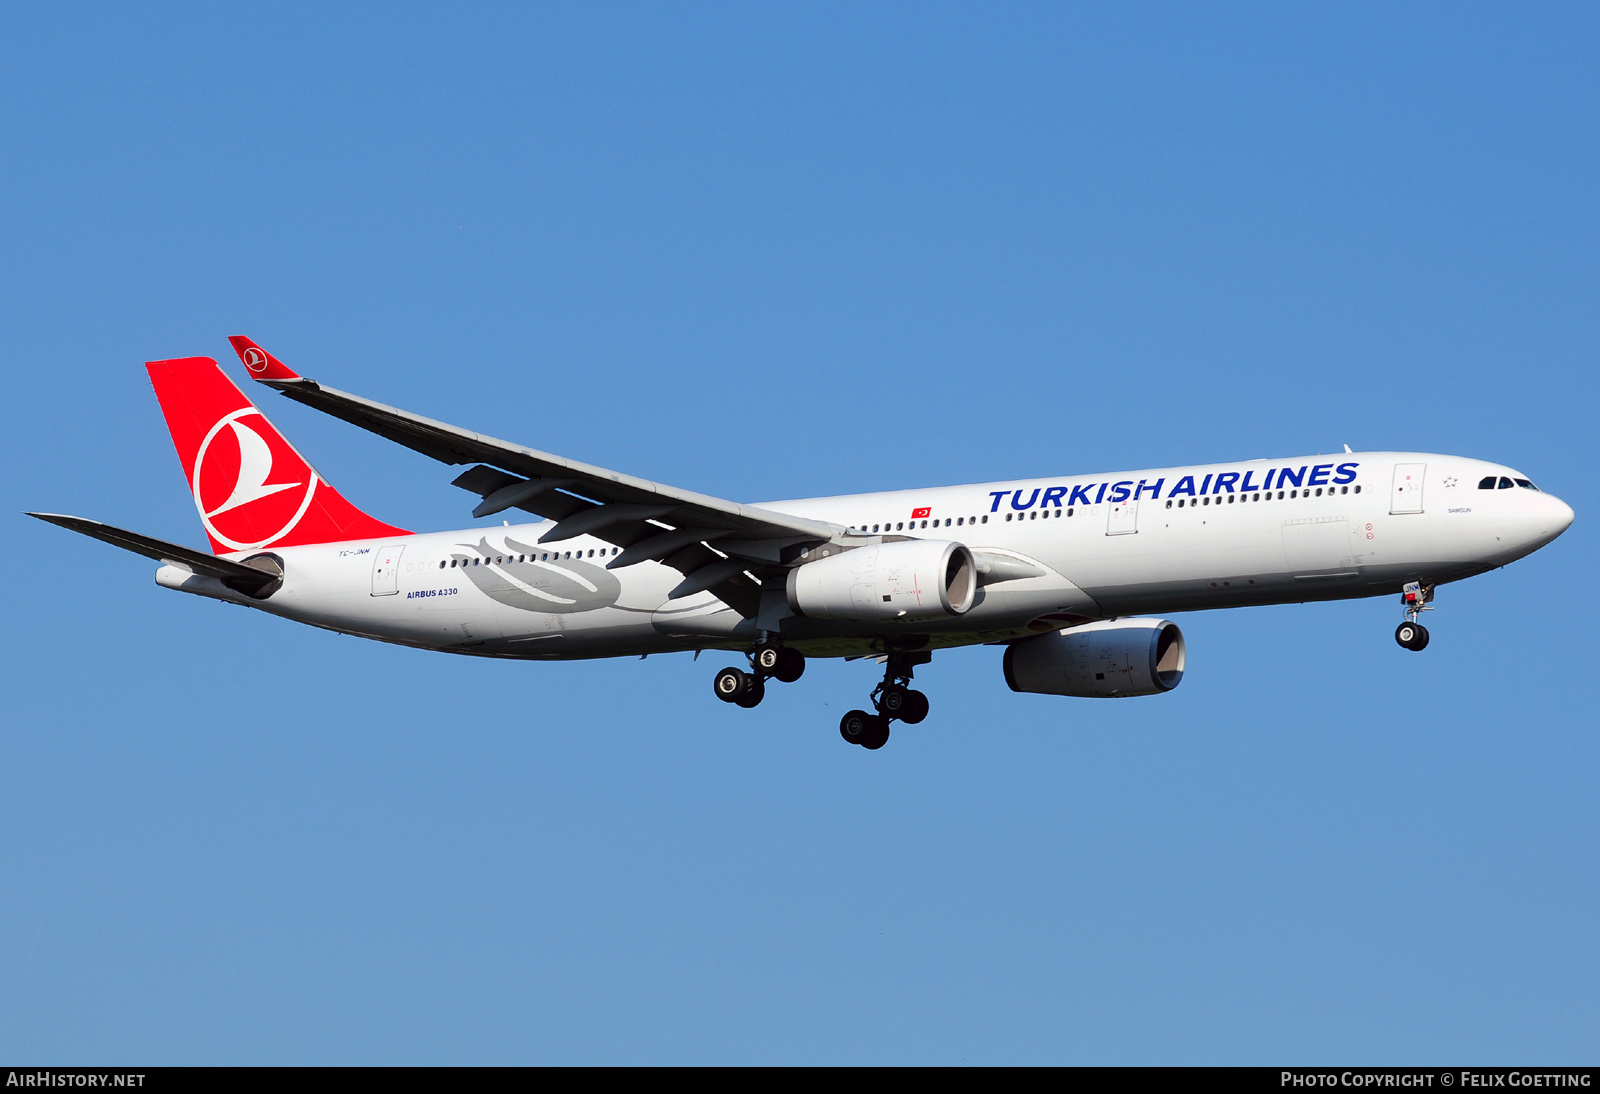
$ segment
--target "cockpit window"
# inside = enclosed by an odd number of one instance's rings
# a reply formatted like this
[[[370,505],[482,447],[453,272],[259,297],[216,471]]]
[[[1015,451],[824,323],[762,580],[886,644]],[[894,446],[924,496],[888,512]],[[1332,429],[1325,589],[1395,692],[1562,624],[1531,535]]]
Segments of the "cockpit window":
[[[1525,488],[1538,491],[1538,487],[1529,480],[1521,478],[1518,478],[1514,480],[1518,487]]]
[[[1514,485],[1512,481],[1509,477],[1501,476],[1498,483],[1498,488],[1503,490],[1513,488]]]
[[[1496,476],[1490,475],[1481,479],[1478,485],[1478,489],[1483,490],[1491,490],[1495,488],[1496,480]]]

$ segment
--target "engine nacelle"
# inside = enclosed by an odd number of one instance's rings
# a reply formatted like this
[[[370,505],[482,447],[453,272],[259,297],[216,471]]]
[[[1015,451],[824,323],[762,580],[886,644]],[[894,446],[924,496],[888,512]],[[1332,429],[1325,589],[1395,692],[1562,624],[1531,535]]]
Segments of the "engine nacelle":
[[[1185,641],[1179,628],[1168,620],[1129,618],[1091,623],[1023,640],[1008,647],[1003,662],[1006,681],[1013,691],[1083,697],[1122,697],[1158,694],[1174,689],[1182,679],[1186,655]]]
[[[971,551],[963,544],[947,541],[906,540],[861,547],[791,569],[785,589],[791,609],[802,615],[814,618],[871,622],[943,618],[963,614],[972,606],[977,588],[977,570]]]

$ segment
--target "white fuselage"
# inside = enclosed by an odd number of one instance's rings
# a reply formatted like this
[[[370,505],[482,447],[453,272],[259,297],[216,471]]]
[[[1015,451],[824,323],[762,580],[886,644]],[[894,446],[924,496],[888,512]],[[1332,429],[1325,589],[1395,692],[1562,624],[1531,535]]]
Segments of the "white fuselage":
[[[924,636],[930,648],[1000,641],[1114,616],[1397,594],[1410,581],[1437,584],[1469,577],[1520,558],[1552,540],[1572,522],[1572,510],[1557,498],[1516,483],[1521,473],[1483,461],[1431,454],[1379,452],[1148,470],[765,503],[763,508],[845,526],[847,546],[898,538],[951,540],[1045,570],[1043,575],[987,584],[966,614],[930,622],[854,623],[798,618],[766,594],[759,624],[810,655],[878,653],[899,636]],[[700,648],[745,648],[757,636],[757,621],[743,619],[707,592],[669,601],[683,574],[653,561],[606,571],[616,547],[592,536],[541,545],[550,521],[280,549],[284,584],[266,600],[253,600],[173,565],[158,571],[159,583],[248,605],[298,621],[386,641],[473,655],[539,659],[612,656]]]

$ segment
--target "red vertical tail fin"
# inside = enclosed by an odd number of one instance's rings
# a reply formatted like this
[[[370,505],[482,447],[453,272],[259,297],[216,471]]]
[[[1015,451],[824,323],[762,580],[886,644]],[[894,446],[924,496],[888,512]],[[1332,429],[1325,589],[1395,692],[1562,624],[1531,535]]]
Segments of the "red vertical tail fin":
[[[357,509],[326,482],[208,357],[149,362],[147,367],[201,518],[216,555],[258,549],[409,534]]]

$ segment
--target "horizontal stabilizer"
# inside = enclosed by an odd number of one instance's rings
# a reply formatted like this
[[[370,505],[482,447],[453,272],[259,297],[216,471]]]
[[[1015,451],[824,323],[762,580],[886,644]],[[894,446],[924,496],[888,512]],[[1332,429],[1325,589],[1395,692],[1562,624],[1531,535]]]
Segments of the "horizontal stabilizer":
[[[216,578],[235,591],[255,597],[282,579],[281,572],[263,570],[245,563],[230,560],[84,518],[67,515],[32,512],[25,514],[111,544],[151,559],[187,568],[195,573]]]

